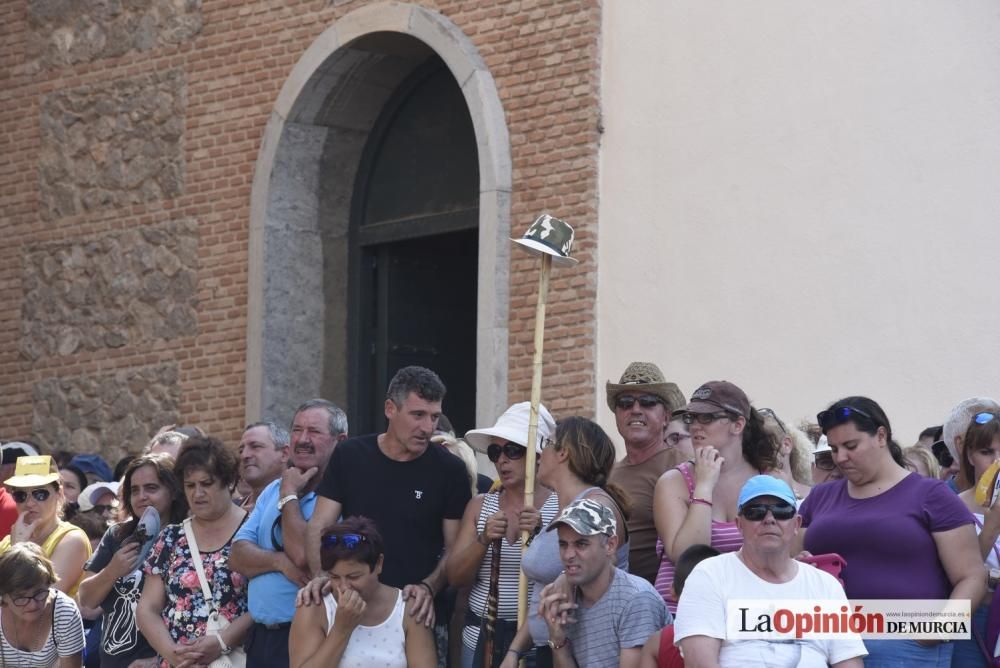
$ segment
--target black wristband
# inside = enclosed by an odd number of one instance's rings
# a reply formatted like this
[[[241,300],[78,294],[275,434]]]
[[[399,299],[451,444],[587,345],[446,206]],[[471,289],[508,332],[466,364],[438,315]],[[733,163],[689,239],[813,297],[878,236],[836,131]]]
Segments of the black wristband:
[[[421,585],[427,589],[432,599],[435,598],[436,595],[433,589],[430,584],[425,581],[421,581],[417,584]]]

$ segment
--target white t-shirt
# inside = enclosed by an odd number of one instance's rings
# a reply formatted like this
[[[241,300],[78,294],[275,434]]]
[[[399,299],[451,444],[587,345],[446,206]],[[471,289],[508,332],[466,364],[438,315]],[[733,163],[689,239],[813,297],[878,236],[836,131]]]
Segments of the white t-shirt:
[[[788,643],[760,640],[726,641],[726,600],[734,599],[782,600],[786,599],[839,600],[847,601],[843,588],[834,577],[812,566],[798,563],[798,571],[791,581],[779,584],[767,582],[750,571],[736,553],[727,553],[701,561],[694,569],[684,585],[674,625],[675,645],[687,637],[702,635],[723,640],[719,658],[721,668],[740,668],[750,665],[794,665],[803,668],[821,668],[855,657],[868,655],[861,639],[828,640],[805,640]]]

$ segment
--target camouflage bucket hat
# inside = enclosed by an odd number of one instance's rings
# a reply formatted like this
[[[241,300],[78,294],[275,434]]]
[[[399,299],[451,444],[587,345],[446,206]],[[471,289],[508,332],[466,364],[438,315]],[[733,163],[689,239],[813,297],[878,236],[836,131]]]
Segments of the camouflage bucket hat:
[[[607,507],[593,500],[584,498],[576,501],[567,506],[549,526],[546,531],[554,530],[559,524],[565,524],[581,535],[589,536],[602,534],[610,536],[616,535],[616,522],[613,512]]]
[[[570,256],[575,236],[573,228],[566,222],[543,213],[530,226],[521,239],[510,239],[532,254],[540,256],[544,254],[552,256],[552,263],[557,266],[567,267],[576,265],[578,261]]]
[[[668,416],[685,404],[685,397],[677,385],[672,382],[667,382],[663,373],[656,364],[648,362],[631,362],[622,375],[618,383],[606,382],[606,398],[609,408],[614,411],[618,396],[626,392],[639,395],[644,394],[650,394],[660,398],[664,405]]]

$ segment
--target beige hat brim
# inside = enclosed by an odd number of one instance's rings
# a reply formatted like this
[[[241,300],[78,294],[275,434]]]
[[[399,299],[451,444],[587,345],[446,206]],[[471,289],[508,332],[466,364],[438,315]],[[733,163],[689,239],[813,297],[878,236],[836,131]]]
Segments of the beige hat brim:
[[[609,409],[613,412],[618,395],[626,392],[640,394],[650,394],[658,397],[663,401],[668,413],[678,410],[685,402],[685,398],[677,385],[671,382],[643,384],[634,383],[618,384],[606,381],[606,398]]]
[[[16,488],[43,487],[60,479],[60,474],[57,472],[44,475],[34,474],[30,474],[18,476],[13,476],[4,481],[5,486]]]
[[[511,238],[512,241],[520,245],[527,251],[532,254],[540,256],[544,254],[552,256],[552,263],[557,266],[564,267],[572,267],[579,263],[575,258],[569,257],[562,254],[550,247],[531,239],[517,239]]]

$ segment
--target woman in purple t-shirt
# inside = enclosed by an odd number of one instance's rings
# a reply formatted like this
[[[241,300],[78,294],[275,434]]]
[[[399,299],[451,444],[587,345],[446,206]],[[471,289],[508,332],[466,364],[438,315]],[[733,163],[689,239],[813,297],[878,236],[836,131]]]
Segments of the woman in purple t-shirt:
[[[877,402],[865,397],[847,397],[816,416],[844,478],[816,486],[801,506],[802,526],[800,534],[805,549],[814,554],[838,552],[848,562],[841,574],[849,599],[962,599],[978,601],[985,591],[985,576],[970,512],[943,482],[919,476],[904,469],[901,449],[893,440],[888,418]],[[949,667],[951,663],[952,644],[933,641],[891,640],[866,640],[865,668],[883,668],[900,665]]]

